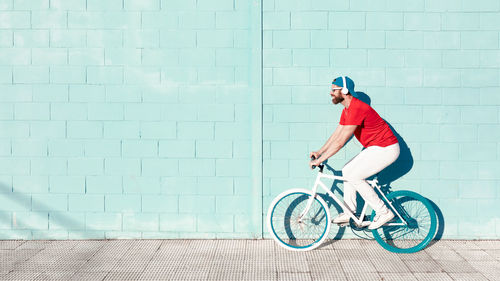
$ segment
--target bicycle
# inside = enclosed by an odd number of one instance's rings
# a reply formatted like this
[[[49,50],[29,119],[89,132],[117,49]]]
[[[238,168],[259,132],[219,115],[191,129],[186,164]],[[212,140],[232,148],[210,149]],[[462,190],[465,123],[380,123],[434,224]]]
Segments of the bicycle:
[[[323,173],[324,164],[318,166],[319,172],[312,190],[298,188],[287,190],[275,197],[268,209],[267,220],[268,231],[275,241],[281,246],[289,250],[300,251],[312,250],[320,246],[328,236],[332,222],[329,207],[322,196],[331,197],[351,218],[349,223],[340,224],[339,227],[349,226],[363,229],[370,224],[370,220],[364,220],[367,207],[366,202],[359,217],[355,216],[320,179],[326,178],[341,181],[347,181],[342,177]],[[377,190],[388,207],[395,215],[394,219],[381,227],[371,231],[376,241],[386,250],[397,253],[413,253],[424,249],[431,241],[436,233],[437,221],[435,210],[426,198],[412,191],[404,190],[395,191],[385,195],[382,191],[377,179],[366,181]],[[322,195],[318,193],[318,186],[322,187],[327,193]],[[375,216],[375,211],[371,212],[371,220]]]

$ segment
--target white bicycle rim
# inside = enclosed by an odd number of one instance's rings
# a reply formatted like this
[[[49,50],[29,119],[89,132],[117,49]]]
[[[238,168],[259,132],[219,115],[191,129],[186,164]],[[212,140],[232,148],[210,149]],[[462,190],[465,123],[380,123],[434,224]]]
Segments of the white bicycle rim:
[[[283,192],[274,198],[270,205],[268,209],[267,218],[267,223],[268,231],[272,238],[276,241],[278,245],[288,250],[297,251],[307,251],[312,250],[320,246],[324,241],[328,237],[331,225],[330,211],[325,201],[316,193],[316,199],[318,200],[325,210],[327,218],[327,225],[325,233],[322,238],[313,245],[309,247],[305,248],[296,248],[285,245],[274,233],[271,223],[271,215],[274,207],[282,198],[291,193],[303,193],[308,194],[312,196],[311,190],[297,188],[293,189],[290,189]]]

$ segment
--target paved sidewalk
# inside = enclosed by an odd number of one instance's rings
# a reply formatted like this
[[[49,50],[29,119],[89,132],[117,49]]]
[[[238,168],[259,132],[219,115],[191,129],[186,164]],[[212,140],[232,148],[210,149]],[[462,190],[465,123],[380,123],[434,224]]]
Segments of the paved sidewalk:
[[[81,241],[0,241],[0,280],[199,280],[287,280],[422,280],[500,280],[500,241],[439,241],[419,253],[411,254],[393,254],[382,249],[375,241],[361,240],[349,240],[327,241],[323,247],[309,252],[292,252],[282,249],[271,240],[85,240]]]

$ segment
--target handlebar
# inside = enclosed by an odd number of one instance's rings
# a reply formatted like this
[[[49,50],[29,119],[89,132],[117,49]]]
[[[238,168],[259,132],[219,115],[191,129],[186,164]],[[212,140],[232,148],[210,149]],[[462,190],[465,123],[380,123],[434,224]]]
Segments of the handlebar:
[[[320,172],[322,173],[323,172],[324,164],[321,164],[317,166],[320,168]],[[315,160],[316,159],[313,155],[311,158],[311,160]],[[314,169],[317,167],[313,165],[312,168]]]

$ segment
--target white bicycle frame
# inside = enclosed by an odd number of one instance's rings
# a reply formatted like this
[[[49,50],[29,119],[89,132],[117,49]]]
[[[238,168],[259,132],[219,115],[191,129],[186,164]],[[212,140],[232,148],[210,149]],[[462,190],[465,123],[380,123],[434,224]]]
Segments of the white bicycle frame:
[[[317,192],[318,186],[321,186],[326,193],[335,200],[335,202],[341,206],[344,213],[348,214],[353,220],[357,226],[367,226],[371,223],[368,221],[364,222],[364,218],[368,203],[365,202],[364,206],[359,218],[358,218],[346,207],[344,203],[340,201],[336,195],[321,181],[322,178],[326,178],[334,180],[343,181],[341,182],[348,181],[344,178],[339,176],[324,174],[323,172],[319,171],[314,185],[312,191],[313,195],[308,201],[306,207],[299,217],[299,221],[309,210],[315,197],[317,196]],[[386,223],[385,226],[396,226],[407,225],[407,223],[393,206],[391,202],[387,199],[383,192],[381,192],[379,184],[377,179],[372,180],[366,180],[372,187],[377,189],[384,198],[386,203],[388,203],[390,207],[393,212],[402,221],[399,223]]]

